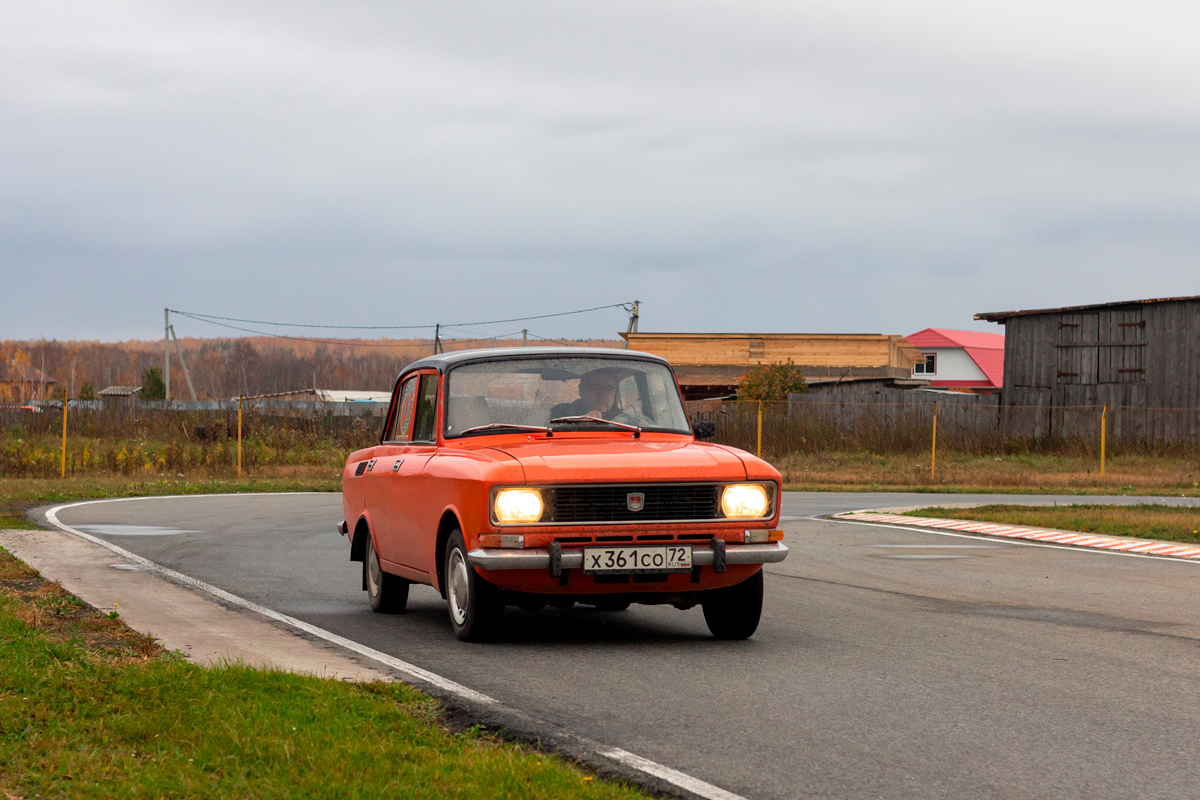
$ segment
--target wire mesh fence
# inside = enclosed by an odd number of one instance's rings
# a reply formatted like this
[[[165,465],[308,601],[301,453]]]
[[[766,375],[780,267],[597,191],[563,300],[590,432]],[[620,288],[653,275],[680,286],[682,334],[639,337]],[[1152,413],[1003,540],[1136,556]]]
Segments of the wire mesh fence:
[[[66,474],[103,473],[130,475],[144,473],[231,474],[237,472],[239,416],[235,403],[231,408],[210,410],[164,410],[160,408],[69,408],[67,424]],[[348,453],[378,440],[382,419],[374,416],[347,416],[265,406],[247,406],[241,414],[241,459],[243,471],[268,466],[340,466]],[[0,409],[0,475],[11,477],[57,477],[62,467],[62,406],[35,411],[8,408]]]
[[[884,455],[933,451],[936,422],[936,447],[940,451],[982,455],[1045,454],[1100,457],[1102,442],[1108,456],[1128,455],[1200,457],[1200,409],[1176,409],[1088,406],[1004,406],[994,403],[949,401],[865,403],[830,400],[796,400],[773,403],[728,402],[709,409],[691,412],[693,421],[708,420],[716,425],[714,440],[771,458],[800,453],[859,451]]]
[[[1200,488],[1200,409],[1160,409],[1088,406],[1001,406],[995,398],[942,395],[917,394],[903,402],[866,402],[804,394],[780,403],[704,402],[691,405],[692,421],[711,420],[717,432],[711,441],[758,453],[778,467],[793,484],[909,485],[953,482],[968,485],[1071,485],[1099,480],[1142,486]],[[68,413],[66,461],[67,475],[236,475],[238,460],[238,413],[235,405],[221,409],[72,406]],[[247,404],[241,414],[242,469],[250,474],[274,467],[321,468],[335,475],[349,452],[378,441],[382,418],[323,413],[321,409]],[[62,468],[62,408],[47,407],[39,411],[0,407],[0,477],[56,477]]]

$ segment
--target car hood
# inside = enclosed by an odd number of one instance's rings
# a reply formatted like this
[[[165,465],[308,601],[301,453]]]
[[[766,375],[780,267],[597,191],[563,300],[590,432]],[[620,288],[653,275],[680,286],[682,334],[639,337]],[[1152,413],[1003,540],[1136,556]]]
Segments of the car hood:
[[[742,460],[721,446],[690,441],[654,441],[638,440],[598,442],[594,441],[561,441],[539,441],[494,447],[520,462],[527,482],[534,484],[592,482],[690,481],[705,480],[745,480],[747,472]]]

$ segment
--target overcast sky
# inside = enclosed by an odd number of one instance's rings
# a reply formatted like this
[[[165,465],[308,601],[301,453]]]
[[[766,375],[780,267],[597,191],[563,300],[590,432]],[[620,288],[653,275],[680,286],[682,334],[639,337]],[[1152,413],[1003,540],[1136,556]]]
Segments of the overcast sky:
[[[976,312],[1200,293],[1200,4],[1185,2],[748,2],[278,3],[36,3],[0,5],[0,338],[114,339],[160,337],[163,306],[229,317],[350,325],[407,325],[517,317],[641,299],[641,330],[910,333],[929,326],[1003,331],[970,318]],[[611,336],[626,323],[621,309],[527,324],[542,336]],[[180,318],[179,335],[237,334]],[[496,335],[526,326],[483,328]]]

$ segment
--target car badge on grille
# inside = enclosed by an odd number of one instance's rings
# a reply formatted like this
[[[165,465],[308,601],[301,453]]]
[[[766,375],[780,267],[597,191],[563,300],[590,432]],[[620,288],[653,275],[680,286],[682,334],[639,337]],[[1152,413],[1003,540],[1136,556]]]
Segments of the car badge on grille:
[[[645,494],[640,492],[627,493],[627,508],[633,512],[639,512],[644,506],[645,498]]]

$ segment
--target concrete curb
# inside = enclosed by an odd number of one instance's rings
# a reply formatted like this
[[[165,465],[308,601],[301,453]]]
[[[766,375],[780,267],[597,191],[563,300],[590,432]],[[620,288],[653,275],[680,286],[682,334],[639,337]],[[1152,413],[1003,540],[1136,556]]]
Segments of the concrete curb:
[[[889,509],[844,512],[830,515],[831,519],[857,522],[876,523],[925,529],[945,530],[1000,538],[1028,540],[1041,543],[1160,557],[1176,558],[1200,563],[1200,545],[1183,544],[1153,540],[1127,538],[1035,527],[1025,527],[985,522],[938,518],[903,516]]]
[[[182,653],[187,659],[204,666],[234,663],[352,681],[395,680],[394,674],[362,663],[343,650],[284,629],[219,602],[196,589],[168,579],[156,571],[61,531],[37,530],[0,530],[0,546],[39,572],[46,580],[60,583],[66,591],[104,612],[116,611],[128,627],[156,639],[165,649]]]

